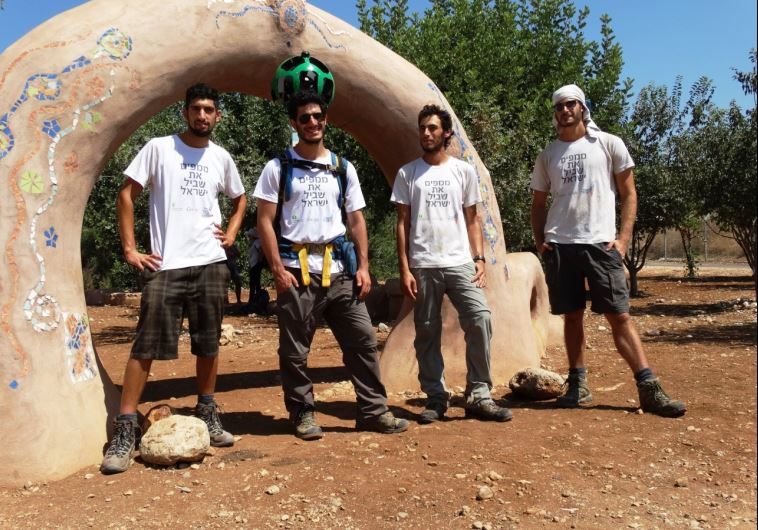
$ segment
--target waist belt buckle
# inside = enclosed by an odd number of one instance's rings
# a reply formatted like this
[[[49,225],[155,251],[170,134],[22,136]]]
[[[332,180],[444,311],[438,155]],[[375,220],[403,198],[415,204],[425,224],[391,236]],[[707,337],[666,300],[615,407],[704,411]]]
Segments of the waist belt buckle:
[[[309,243],[305,245],[309,255],[323,255],[325,250],[326,244],[321,244]]]

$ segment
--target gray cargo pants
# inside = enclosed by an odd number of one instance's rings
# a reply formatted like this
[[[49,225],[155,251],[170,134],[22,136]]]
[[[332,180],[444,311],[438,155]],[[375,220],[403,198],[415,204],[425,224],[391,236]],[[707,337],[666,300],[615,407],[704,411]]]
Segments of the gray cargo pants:
[[[419,379],[422,391],[426,393],[430,402],[440,402],[446,406],[450,395],[445,386],[444,373],[444,362],[441,350],[441,338],[442,332],[441,307],[445,292],[459,314],[459,321],[464,334],[466,349],[467,383],[465,392],[467,405],[490,397],[491,382],[490,351],[491,329],[490,314],[483,291],[471,282],[476,270],[474,263],[454,267],[444,268],[415,268],[411,271],[416,280],[418,290],[414,308],[414,319],[416,334],[414,345],[419,368]]]
[[[303,286],[299,269],[287,268],[298,279],[299,287],[291,286],[289,290],[277,295],[277,311],[280,331],[279,340],[280,369],[285,405],[288,411],[293,412],[304,406],[314,408],[313,384],[306,372],[308,355],[318,321],[323,317],[332,331],[343,353],[343,362],[349,372],[356,393],[359,419],[382,414],[388,410],[386,390],[380,379],[375,332],[364,303],[358,300],[353,280],[342,274],[332,274],[330,288],[321,288],[321,274],[310,273],[311,285]]]

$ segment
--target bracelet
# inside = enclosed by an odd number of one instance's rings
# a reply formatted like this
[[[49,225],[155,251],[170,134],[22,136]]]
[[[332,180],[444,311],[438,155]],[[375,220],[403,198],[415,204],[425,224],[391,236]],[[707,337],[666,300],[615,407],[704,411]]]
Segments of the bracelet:
[[[486,260],[485,256],[481,255],[477,255],[473,257],[473,261],[475,262],[479,261],[484,262],[486,262]]]

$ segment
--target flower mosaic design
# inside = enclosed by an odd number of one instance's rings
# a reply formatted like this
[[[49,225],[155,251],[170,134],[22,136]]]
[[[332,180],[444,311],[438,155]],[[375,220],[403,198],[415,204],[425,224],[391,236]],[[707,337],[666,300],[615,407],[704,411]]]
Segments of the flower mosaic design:
[[[20,179],[19,185],[22,190],[27,193],[36,194],[42,193],[44,189],[44,181],[42,176],[35,171],[27,170],[22,175]]]
[[[61,84],[56,74],[36,74],[29,78],[24,89],[24,96],[36,99],[40,101],[53,100],[57,98],[60,94]]]
[[[122,60],[130,54],[132,49],[132,38],[115,28],[109,28],[97,39],[97,49],[93,57],[107,56],[113,60]]]
[[[64,324],[63,328],[64,334],[65,352],[67,363],[67,368],[69,376],[74,383],[79,383],[95,377],[97,371],[89,326],[88,315],[72,313],[63,315]]]
[[[54,138],[60,133],[61,127],[57,119],[47,120],[43,121],[42,128],[42,132],[49,136],[49,137]]]
[[[50,228],[44,231],[44,235],[46,240],[46,247],[50,247],[55,248],[57,247],[57,243],[59,236],[56,232],[54,227],[52,225]]]
[[[279,28],[286,33],[295,34],[301,33],[305,28],[307,17],[307,12],[304,0],[283,0],[276,3],[276,8]]]

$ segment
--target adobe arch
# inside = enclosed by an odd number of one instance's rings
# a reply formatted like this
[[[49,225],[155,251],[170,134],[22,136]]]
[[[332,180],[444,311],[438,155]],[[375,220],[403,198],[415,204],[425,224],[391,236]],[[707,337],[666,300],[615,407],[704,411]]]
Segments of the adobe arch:
[[[93,0],[43,23],[6,50],[0,57],[0,205],[0,248],[4,265],[0,270],[0,413],[4,426],[0,484],[61,478],[82,467],[100,461],[108,417],[117,411],[118,393],[97,360],[89,329],[80,262],[80,240],[83,212],[93,184],[112,153],[139,125],[170,103],[182,98],[186,86],[201,80],[226,91],[240,91],[266,98],[272,72],[282,59],[306,49],[330,66],[337,81],[337,97],[329,112],[332,123],[352,134],[374,157],[390,182],[400,165],[418,155],[415,116],[422,105],[433,101],[450,108],[443,95],[421,71],[351,26],[300,0],[170,0],[148,4],[137,1]],[[503,382],[518,368],[537,365],[547,338],[547,309],[543,279],[536,259],[527,255],[506,256],[500,218],[489,175],[456,118],[456,153],[476,165],[485,202],[481,208],[490,273],[488,296],[494,315],[493,365],[497,382]],[[406,317],[389,337],[382,361],[388,388],[416,388],[412,348],[413,326]],[[456,325],[446,326],[445,351],[450,382],[458,385],[463,372],[462,340]],[[446,322],[455,322],[454,310],[446,308]],[[510,264],[510,279],[506,279],[506,263]]]

